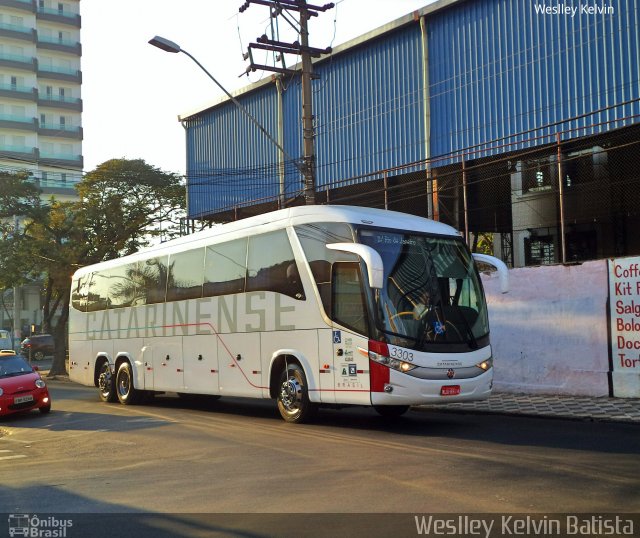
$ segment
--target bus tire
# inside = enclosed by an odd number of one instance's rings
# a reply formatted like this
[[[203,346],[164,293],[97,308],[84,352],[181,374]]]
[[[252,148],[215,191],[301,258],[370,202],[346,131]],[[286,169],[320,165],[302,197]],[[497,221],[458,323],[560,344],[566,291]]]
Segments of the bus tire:
[[[101,401],[111,403],[116,402],[117,398],[115,386],[115,380],[108,361],[104,360],[101,365],[98,375],[98,380],[99,396]]]
[[[393,418],[394,417],[398,417],[404,414],[408,411],[410,406],[406,405],[375,405],[373,406],[377,413],[383,417]]]
[[[277,403],[278,409],[282,417],[286,422],[293,423],[303,423],[308,422],[317,414],[318,405],[309,400],[307,380],[303,370],[298,364],[293,363],[288,365],[282,372],[277,397]]]
[[[135,389],[133,382],[133,375],[131,366],[129,362],[125,361],[120,364],[117,371],[115,383],[117,397],[120,403],[126,405],[134,404],[138,402],[140,398],[141,392]]]

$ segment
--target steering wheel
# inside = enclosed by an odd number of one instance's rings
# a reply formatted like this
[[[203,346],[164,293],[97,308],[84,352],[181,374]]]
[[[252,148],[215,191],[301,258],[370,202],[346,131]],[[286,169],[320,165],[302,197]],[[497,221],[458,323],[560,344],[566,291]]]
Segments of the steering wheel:
[[[392,321],[398,318],[409,316],[414,319],[414,312],[412,311],[401,311],[403,312],[398,312],[395,314],[391,315],[389,319]]]

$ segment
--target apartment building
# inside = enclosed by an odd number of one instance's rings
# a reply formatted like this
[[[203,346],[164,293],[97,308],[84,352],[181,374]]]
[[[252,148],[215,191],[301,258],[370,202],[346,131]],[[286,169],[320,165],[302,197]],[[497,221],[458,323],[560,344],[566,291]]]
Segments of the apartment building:
[[[70,200],[76,197],[74,186],[82,177],[83,164],[82,149],[83,132],[82,127],[80,15],[80,0],[0,0],[0,171],[19,171],[26,170],[43,191],[43,198],[54,196],[60,200]],[[40,287],[35,284],[11,290],[0,290],[0,328],[13,330],[17,342],[26,335],[32,324],[38,326],[42,320],[40,308]]]
[[[74,195],[73,185],[80,180],[83,168],[82,145],[81,53],[80,32],[81,25],[80,0],[67,0],[60,2],[49,0],[0,0],[0,170],[28,170],[46,194],[62,198]]]

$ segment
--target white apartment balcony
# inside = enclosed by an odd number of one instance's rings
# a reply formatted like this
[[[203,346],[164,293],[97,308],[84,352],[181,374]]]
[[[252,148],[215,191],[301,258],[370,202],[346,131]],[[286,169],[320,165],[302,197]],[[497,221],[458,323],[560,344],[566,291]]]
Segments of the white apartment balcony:
[[[36,2],[33,0],[0,0],[0,7],[8,7],[21,10],[27,11],[32,13],[36,13]]]
[[[16,84],[0,84],[0,97],[5,97],[30,101],[38,101],[38,92],[37,88],[18,85]]]
[[[23,26],[5,23],[0,23],[0,37],[5,37],[27,41],[32,43],[36,43],[36,37],[37,35],[35,29]]]
[[[42,7],[38,7],[37,10],[36,16],[38,20],[45,20],[51,22],[55,22],[80,28],[81,26],[81,16],[78,14],[66,12],[59,9]]]

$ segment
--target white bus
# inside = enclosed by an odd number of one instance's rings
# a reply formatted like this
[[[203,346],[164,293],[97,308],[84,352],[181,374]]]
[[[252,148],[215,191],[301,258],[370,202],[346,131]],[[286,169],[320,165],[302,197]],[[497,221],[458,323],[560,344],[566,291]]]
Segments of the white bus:
[[[82,268],[73,275],[69,330],[71,380],[98,387],[101,400],[130,404],[157,392],[275,399],[283,419],[291,423],[311,420],[319,406],[368,405],[383,415],[399,415],[415,404],[485,399],[491,394],[493,376],[487,307],[481,282],[471,254],[458,232],[448,225],[397,212],[349,206],[309,206],[286,209],[226,224],[158,245],[125,257]],[[484,255],[483,260],[497,267],[506,284],[506,265],[494,258]]]

